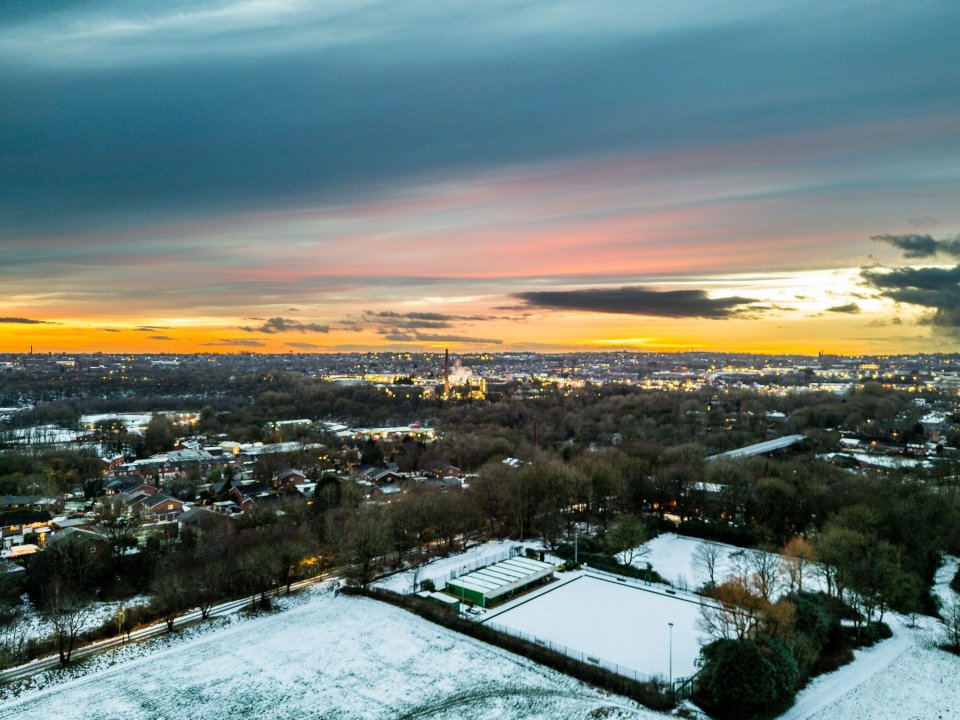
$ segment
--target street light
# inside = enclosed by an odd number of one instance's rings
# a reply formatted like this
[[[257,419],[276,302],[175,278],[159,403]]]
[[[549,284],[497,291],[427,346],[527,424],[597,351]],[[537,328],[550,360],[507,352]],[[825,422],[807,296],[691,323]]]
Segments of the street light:
[[[673,622],[668,623],[669,629],[669,685],[671,694],[673,693],[672,670],[672,631],[674,626]]]
[[[575,539],[575,546],[574,565],[575,569],[578,565],[578,551],[579,529],[579,523],[575,523],[575,532],[576,530]]]

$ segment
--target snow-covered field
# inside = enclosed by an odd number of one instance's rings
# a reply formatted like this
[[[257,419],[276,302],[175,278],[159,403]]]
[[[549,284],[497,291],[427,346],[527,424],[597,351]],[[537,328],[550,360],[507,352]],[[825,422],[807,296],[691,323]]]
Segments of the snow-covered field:
[[[643,554],[636,558],[633,564],[638,567],[643,567],[649,562],[660,576],[675,586],[695,590],[703,586],[709,580],[705,570],[697,565],[694,559],[697,548],[708,541],[665,532],[641,546]],[[734,573],[738,563],[745,553],[743,549],[735,546],[719,543],[710,543],[720,549],[715,568],[715,577],[718,581]]]
[[[709,578],[704,567],[696,561],[696,549],[703,545],[709,545],[719,550],[714,572],[715,582],[722,582],[738,572],[748,553],[755,552],[731,545],[668,533],[663,533],[641,547],[643,554],[636,557],[633,562],[634,566],[643,568],[648,561],[659,575],[674,586],[694,591],[706,584]],[[821,579],[812,565],[804,575],[804,588],[820,589]]]
[[[661,717],[623,698],[606,694],[525,659],[442,628],[392,606],[361,598],[334,597],[317,591],[298,607],[263,617],[230,623],[218,630],[186,637],[183,642],[164,642],[110,667],[102,658],[93,672],[30,690],[3,703],[2,717],[90,718],[131,720],[175,717],[179,719],[304,717],[309,718],[567,718],[614,717],[654,719]]]
[[[668,595],[656,588],[647,590],[643,586],[584,574],[574,580],[543,592],[500,613],[490,613],[483,622],[509,628],[622,667],[618,671],[629,675],[631,670],[646,678],[669,675],[671,622],[675,625],[672,630],[673,678],[692,676],[701,645],[700,633],[697,626],[701,606],[694,599]]]

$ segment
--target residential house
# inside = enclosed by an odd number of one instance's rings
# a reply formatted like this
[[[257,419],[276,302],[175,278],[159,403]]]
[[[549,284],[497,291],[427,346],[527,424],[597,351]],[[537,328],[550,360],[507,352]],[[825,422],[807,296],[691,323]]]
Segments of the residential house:
[[[105,560],[110,556],[111,549],[109,541],[103,536],[93,531],[74,528],[67,528],[50,536],[48,542],[52,544],[72,540],[79,543],[88,549],[89,552],[97,558]]]
[[[183,502],[176,498],[161,494],[155,494],[142,502],[140,514],[146,520],[157,522],[165,522],[176,521],[179,516],[184,510],[185,506]]]
[[[3,549],[10,549],[13,545],[24,545],[24,536],[33,533],[38,534],[40,543],[44,542],[46,536],[50,531],[51,513],[47,510],[17,510],[10,512],[0,513],[0,539],[2,543]]]
[[[289,491],[306,481],[306,474],[299,470],[291,468],[286,468],[278,473],[271,483],[275,489],[282,491]]]

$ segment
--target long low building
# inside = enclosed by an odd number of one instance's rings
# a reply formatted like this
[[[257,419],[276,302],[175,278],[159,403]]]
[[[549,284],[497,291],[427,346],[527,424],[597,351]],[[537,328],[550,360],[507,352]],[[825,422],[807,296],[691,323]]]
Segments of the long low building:
[[[807,440],[806,435],[798,434],[786,436],[744,447],[707,457],[706,460],[711,461],[721,459],[738,459],[776,452],[787,448]]]
[[[497,563],[446,582],[446,592],[465,601],[484,607],[518,593],[531,586],[552,577],[556,567],[552,564],[523,557],[514,558]]]

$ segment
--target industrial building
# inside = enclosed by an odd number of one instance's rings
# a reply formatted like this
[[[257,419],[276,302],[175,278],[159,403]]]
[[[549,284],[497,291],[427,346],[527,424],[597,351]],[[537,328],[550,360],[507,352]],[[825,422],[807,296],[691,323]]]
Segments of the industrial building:
[[[508,598],[534,585],[549,580],[557,567],[549,563],[522,557],[513,558],[494,564],[446,582],[445,591],[465,602],[485,607]]]

